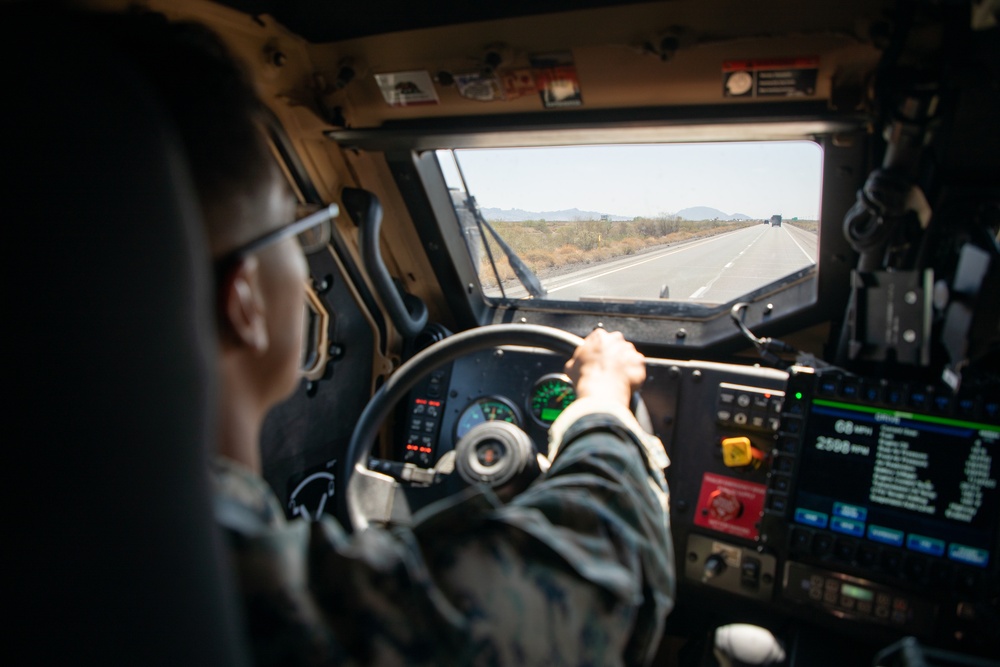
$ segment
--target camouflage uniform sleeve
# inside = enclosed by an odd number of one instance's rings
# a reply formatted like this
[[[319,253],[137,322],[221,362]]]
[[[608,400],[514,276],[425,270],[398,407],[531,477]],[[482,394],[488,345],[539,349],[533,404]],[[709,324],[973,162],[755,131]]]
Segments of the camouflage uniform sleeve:
[[[584,403],[566,418],[566,428],[553,428],[555,460],[548,473],[506,506],[490,492],[475,489],[451,498],[419,517],[412,529],[385,530],[375,527],[349,538],[335,521],[286,523],[272,494],[262,479],[229,470],[219,476],[216,515],[228,534],[244,597],[251,642],[257,664],[500,665],[603,665],[648,663],[673,600],[673,567],[663,479],[655,446],[628,417]]]
[[[507,505],[484,508],[489,496],[472,496],[420,523],[416,530],[436,584],[466,618],[472,654],[469,664],[510,665],[648,664],[659,643],[665,618],[673,604],[675,581],[665,482],[660,466],[667,463],[660,441],[642,431],[629,414],[584,401],[552,426],[554,462],[548,473]]]
[[[220,459],[215,462],[215,516],[229,544],[231,558],[241,591],[248,638],[256,665],[452,665],[456,656],[468,663],[466,621],[433,584],[413,534],[404,530],[392,533],[376,527],[349,538],[337,522],[328,518],[312,523],[301,520],[286,521],[276,498],[264,480],[229,460]]]

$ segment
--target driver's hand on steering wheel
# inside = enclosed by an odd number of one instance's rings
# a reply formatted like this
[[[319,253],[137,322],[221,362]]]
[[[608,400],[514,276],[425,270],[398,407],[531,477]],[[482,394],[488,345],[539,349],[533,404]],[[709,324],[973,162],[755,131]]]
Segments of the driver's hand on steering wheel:
[[[591,332],[566,364],[564,370],[573,382],[578,398],[589,397],[629,407],[632,391],[639,389],[646,377],[645,358],[620,332],[611,332],[598,328]]]

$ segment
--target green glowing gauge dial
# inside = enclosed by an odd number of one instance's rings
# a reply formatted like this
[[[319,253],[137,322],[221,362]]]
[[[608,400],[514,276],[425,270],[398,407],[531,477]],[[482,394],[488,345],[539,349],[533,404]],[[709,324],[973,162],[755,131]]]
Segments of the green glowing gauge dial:
[[[575,389],[567,376],[560,374],[552,374],[541,378],[535,383],[529,398],[530,413],[541,424],[547,426],[554,422],[561,412],[576,399]]]
[[[467,406],[460,415],[457,423],[455,437],[456,441],[460,439],[474,427],[488,421],[504,421],[520,427],[520,419],[515,408],[505,399],[498,397],[484,397],[476,400]]]

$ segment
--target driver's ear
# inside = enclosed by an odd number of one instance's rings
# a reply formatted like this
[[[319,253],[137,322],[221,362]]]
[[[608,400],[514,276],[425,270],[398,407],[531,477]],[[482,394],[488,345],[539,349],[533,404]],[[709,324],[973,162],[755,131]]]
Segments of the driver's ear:
[[[222,287],[221,306],[225,329],[236,344],[247,347],[257,353],[262,353],[267,349],[269,341],[263,302],[261,295],[259,261],[254,255],[243,260],[228,274]]]

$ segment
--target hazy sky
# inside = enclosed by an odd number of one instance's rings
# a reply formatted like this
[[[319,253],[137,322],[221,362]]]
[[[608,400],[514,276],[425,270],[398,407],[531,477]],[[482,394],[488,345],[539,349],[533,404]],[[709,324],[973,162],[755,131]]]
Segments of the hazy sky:
[[[482,149],[457,151],[468,185],[480,206],[541,212],[575,208],[622,216],[651,216],[697,206],[715,207],[727,214],[742,213],[755,218],[767,218],[776,213],[788,218],[818,219],[822,170],[822,150],[811,142],[757,143],[682,144],[625,146],[586,146],[524,149]],[[442,153],[440,163],[450,186],[460,185],[452,161]]]

